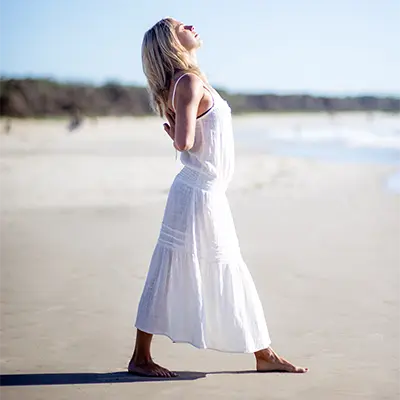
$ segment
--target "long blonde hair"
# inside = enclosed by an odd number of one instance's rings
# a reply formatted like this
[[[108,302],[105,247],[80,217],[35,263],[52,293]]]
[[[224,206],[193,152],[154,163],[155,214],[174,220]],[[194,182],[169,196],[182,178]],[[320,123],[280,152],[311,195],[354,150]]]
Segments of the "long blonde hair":
[[[197,75],[202,79],[205,80],[204,76],[197,65],[191,58],[188,52],[180,43],[175,32],[175,20],[169,17],[161,20],[145,33],[142,45],[142,64],[144,73],[147,79],[151,105],[154,111],[163,118],[168,107],[168,95],[171,82],[175,74],[180,71],[191,72]]]

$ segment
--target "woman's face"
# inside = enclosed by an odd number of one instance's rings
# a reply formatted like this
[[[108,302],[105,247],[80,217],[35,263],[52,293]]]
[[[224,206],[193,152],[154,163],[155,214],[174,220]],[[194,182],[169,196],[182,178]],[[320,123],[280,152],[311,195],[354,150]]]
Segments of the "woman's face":
[[[175,31],[178,39],[181,44],[186,50],[190,52],[200,47],[201,43],[200,36],[196,33],[193,25],[186,25],[176,20]]]

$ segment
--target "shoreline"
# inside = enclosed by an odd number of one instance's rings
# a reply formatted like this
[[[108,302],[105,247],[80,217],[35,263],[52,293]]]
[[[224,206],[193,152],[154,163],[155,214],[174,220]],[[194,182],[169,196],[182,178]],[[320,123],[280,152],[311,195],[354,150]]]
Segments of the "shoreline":
[[[34,122],[26,120],[17,125],[11,135],[0,135],[0,150],[2,171],[0,185],[6,195],[2,199],[2,210],[42,207],[99,207],[103,205],[127,207],[142,204],[147,201],[156,202],[166,198],[170,185],[181,167],[180,162],[175,160],[175,153],[170,140],[162,130],[161,119],[153,117],[148,119],[130,119],[109,118],[94,124],[84,124],[79,131],[67,132],[66,127],[58,121]],[[230,185],[229,193],[255,186],[260,187],[268,186],[267,182],[277,181],[277,176],[289,175],[287,171],[301,171],[303,181],[309,174],[313,174],[312,168],[317,167],[322,171],[325,165],[337,165],[338,170],[362,169],[361,164],[370,169],[372,174],[377,171],[385,176],[381,185],[383,192],[389,188],[396,195],[398,188],[396,176],[400,165],[400,149],[398,163],[392,163],[397,153],[391,154],[396,149],[386,151],[380,147],[355,147],[351,144],[361,136],[358,132],[354,138],[335,149],[329,145],[330,131],[316,141],[313,130],[309,139],[302,137],[301,147],[297,145],[296,133],[289,129],[297,120],[243,117],[234,119],[235,142],[237,164],[233,181]],[[303,124],[315,130],[327,120],[318,115],[313,119],[304,119]],[[356,127],[360,125],[351,118],[350,122]],[[25,188],[15,184],[24,181]],[[393,120],[387,123],[393,129]],[[276,126],[271,125],[273,119]]]
[[[264,115],[268,116],[275,115],[279,116],[281,115],[285,116],[298,115],[330,115],[332,114],[336,116],[345,115],[357,115],[378,114],[391,117],[394,116],[399,118],[399,112],[393,111],[386,111],[377,109],[375,110],[348,110],[328,112],[329,111],[309,110],[295,110],[291,111],[281,110],[266,110],[231,113],[235,117],[250,117]],[[59,114],[61,115],[32,117],[16,117],[4,115],[0,115],[0,121],[11,118],[17,121],[29,121],[34,122],[46,120],[50,120],[62,118],[67,120],[71,117],[67,114]],[[135,119],[156,118],[160,118],[152,113],[153,114],[133,115],[83,115],[83,118],[96,118],[105,120],[106,119]]]

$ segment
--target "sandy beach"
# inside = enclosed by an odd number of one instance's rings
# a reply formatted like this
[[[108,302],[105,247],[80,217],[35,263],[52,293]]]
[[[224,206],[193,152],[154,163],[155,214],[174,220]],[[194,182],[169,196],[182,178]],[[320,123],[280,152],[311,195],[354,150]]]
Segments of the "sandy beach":
[[[10,134],[1,134],[0,162],[1,226],[1,398],[5,400],[116,399],[220,399],[394,400],[399,398],[400,330],[400,196],[386,189],[385,182],[399,167],[384,163],[339,162],[275,155],[262,148],[246,145],[243,137],[247,129],[260,130],[266,122],[282,127],[287,118],[292,118],[291,126],[300,118],[314,126],[326,123],[321,116],[264,117],[241,116],[233,118],[240,137],[236,147],[236,174],[228,192],[243,255],[253,276],[263,304],[274,349],[290,360],[311,369],[304,375],[254,373],[254,356],[199,350],[184,344],[174,344],[166,337],[155,337],[153,349],[155,361],[180,373],[179,379],[153,381],[130,376],[124,372],[134,343],[134,322],[138,303],[152,252],[157,238],[169,187],[180,167],[170,140],[162,130],[161,121],[155,118],[111,118],[87,121],[79,131],[66,132],[67,121],[14,121]]]

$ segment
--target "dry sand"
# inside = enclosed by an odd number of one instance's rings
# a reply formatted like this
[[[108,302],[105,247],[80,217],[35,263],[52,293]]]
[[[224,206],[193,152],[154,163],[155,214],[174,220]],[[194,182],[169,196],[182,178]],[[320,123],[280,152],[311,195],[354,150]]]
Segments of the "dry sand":
[[[124,372],[133,344],[133,326],[137,305],[157,236],[169,186],[178,168],[170,141],[164,136],[158,119],[107,119],[85,124],[79,132],[66,133],[64,121],[16,122],[10,135],[1,136],[1,374],[16,374],[16,386],[2,386],[1,399],[132,399],[142,395],[147,399],[233,399],[390,400],[399,397],[399,327],[400,205],[399,196],[385,191],[383,183],[394,167],[380,165],[338,164],[277,157],[238,147],[236,175],[228,193],[244,257],[253,276],[264,306],[274,348],[288,358],[311,369],[306,375],[253,373],[254,356],[198,350],[188,345],[174,344],[164,337],[155,337],[153,348],[156,361],[182,373],[179,380],[153,382],[128,376]],[[252,117],[238,117],[235,122],[240,127],[254,122]]]

